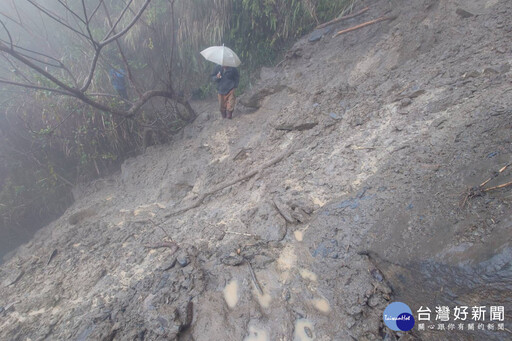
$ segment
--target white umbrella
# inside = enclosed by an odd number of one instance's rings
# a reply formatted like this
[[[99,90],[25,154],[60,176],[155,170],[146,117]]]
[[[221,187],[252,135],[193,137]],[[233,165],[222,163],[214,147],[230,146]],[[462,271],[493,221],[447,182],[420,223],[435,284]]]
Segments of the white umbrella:
[[[206,49],[200,52],[203,57],[207,60],[223,66],[238,67],[241,63],[239,57],[229,48],[224,46],[213,46]]]

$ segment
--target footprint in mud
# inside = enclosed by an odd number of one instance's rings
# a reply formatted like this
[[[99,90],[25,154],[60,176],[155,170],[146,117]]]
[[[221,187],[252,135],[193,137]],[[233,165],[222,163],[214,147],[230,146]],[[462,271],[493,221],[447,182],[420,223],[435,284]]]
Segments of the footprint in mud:
[[[236,305],[237,304],[239,299],[238,288],[238,281],[236,280],[231,280],[225,287],[223,291],[225,300],[229,308],[233,309]]]
[[[314,307],[319,311],[325,314],[328,314],[331,310],[331,308],[328,300],[323,297],[321,297],[319,298],[313,299],[311,302]]]
[[[295,322],[294,335],[294,341],[311,341],[315,339],[314,328],[312,322],[306,319],[300,319]]]

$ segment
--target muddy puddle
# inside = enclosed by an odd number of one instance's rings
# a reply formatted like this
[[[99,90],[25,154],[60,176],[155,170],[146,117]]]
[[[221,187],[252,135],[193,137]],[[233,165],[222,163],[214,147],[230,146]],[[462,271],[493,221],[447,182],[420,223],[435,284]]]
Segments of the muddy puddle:
[[[435,307],[448,306],[453,313],[453,308],[467,306],[469,314],[466,320],[472,320],[472,307],[482,307],[483,314],[478,322],[482,322],[483,328],[474,332],[453,330],[450,335],[450,340],[467,340],[477,336],[476,340],[503,340],[512,338],[512,332],[506,326],[512,317],[512,247],[504,247],[488,259],[475,264],[468,264],[469,260],[453,265],[448,265],[433,261],[424,261],[401,265],[391,263],[372,253],[368,254],[370,261],[383,273],[383,280],[387,282],[393,291],[393,301],[407,302],[414,313],[426,306],[432,310],[432,321],[416,321],[416,323],[435,324],[439,322],[435,320]],[[443,331],[432,331],[426,330],[419,333],[415,327],[413,334],[419,338],[430,340],[439,340],[442,335]],[[505,330],[498,330],[496,325],[493,330],[489,330],[488,323],[492,321],[496,323],[505,322]],[[491,307],[502,307],[504,315],[490,312]]]

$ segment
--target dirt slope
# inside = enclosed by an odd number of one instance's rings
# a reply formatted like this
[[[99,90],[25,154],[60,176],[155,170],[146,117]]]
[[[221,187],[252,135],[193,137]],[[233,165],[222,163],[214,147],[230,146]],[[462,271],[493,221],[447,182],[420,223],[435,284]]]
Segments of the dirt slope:
[[[171,144],[149,148],[144,155],[124,162],[120,174],[76,189],[77,202],[62,217],[40,231],[28,244],[21,246],[0,268],[0,340],[397,340],[503,340],[511,335],[506,331],[445,332],[437,331],[395,333],[383,326],[382,311],[392,301],[405,301],[415,313],[420,306],[491,305],[505,306],[505,327],[511,330],[512,291],[510,189],[468,191],[491,177],[484,189],[511,181],[511,169],[496,172],[511,161],[512,65],[512,4],[509,0],[464,1],[364,1],[371,9],[364,15],[327,29],[320,41],[298,40],[278,68],[262,70],[261,80],[240,101],[245,104],[232,121],[221,121],[214,102],[195,103],[200,117]],[[333,38],[333,32],[382,15],[398,15],[396,19]]]

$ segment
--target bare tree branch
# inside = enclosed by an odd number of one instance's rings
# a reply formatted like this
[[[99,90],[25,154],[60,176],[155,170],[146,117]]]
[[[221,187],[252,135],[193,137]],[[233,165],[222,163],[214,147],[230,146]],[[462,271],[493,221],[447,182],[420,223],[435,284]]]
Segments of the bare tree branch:
[[[145,0],[144,4],[142,6],[139,11],[129,24],[122,30],[118,33],[112,36],[111,37],[100,42],[100,45],[106,45],[115,40],[119,38],[128,32],[133,26],[141,16],[151,1],[152,0]]]
[[[22,19],[18,10],[18,8],[15,3],[14,0],[11,1],[12,7],[13,7],[15,11],[17,16],[18,16],[19,24],[21,26],[23,25],[22,20]]]
[[[138,87],[133,78],[133,74],[132,73],[131,68],[127,60],[119,40],[115,41],[122,59],[124,65],[127,70],[128,75],[128,79],[129,79],[131,84],[138,94],[140,97],[142,94],[141,90]],[[107,7],[104,3],[104,9],[108,22],[111,27],[111,33],[112,31],[115,35],[115,28],[112,24],[111,18]],[[133,0],[130,0],[130,4],[131,2]],[[119,17],[121,18],[123,14]],[[127,8],[126,6],[125,9]]]
[[[135,17],[132,20],[122,31],[110,37],[105,39],[97,44],[95,51],[95,54],[92,61],[89,71],[89,75],[88,75],[84,84],[80,90],[82,93],[86,91],[90,85],[93,77],[99,56],[103,47],[116,40],[128,32],[133,26],[143,13],[144,11],[151,1],[152,0],[146,0]],[[84,6],[84,12],[85,10],[85,4]]]
[[[20,71],[16,64],[5,55],[2,55],[2,57],[6,60],[8,64],[10,64],[13,69],[14,69],[15,75],[20,77],[26,81],[26,82],[31,83],[30,79],[24,74]]]
[[[61,0],[58,0],[59,3],[70,13],[81,22],[84,24],[86,24],[86,21],[75,12],[65,3]]]
[[[118,27],[128,13],[132,11],[133,0],[123,1],[125,5],[116,21],[112,22],[108,9],[104,0],[99,0],[97,5],[89,16],[85,0],[81,0],[83,12],[83,17],[70,7],[67,0],[58,0],[59,4],[64,7],[67,12],[64,17],[40,5],[34,0],[26,0],[38,10],[40,15],[43,14],[68,29],[93,46],[94,50],[83,51],[88,58],[92,57],[90,65],[84,78],[78,76],[85,81],[80,89],[77,85],[76,79],[64,63],[50,55],[17,46],[9,35],[9,41],[0,41],[0,52],[15,66],[22,65],[37,73],[53,84],[49,86],[41,86],[31,80],[27,77],[23,79],[28,83],[22,83],[7,79],[0,79],[0,83],[29,89],[46,91],[65,96],[73,97],[98,110],[127,118],[131,118],[147,103],[154,97],[162,97],[170,99],[185,106],[192,120],[195,116],[194,111],[185,99],[176,95],[172,82],[171,71],[174,60],[174,51],[175,40],[174,36],[169,64],[169,81],[165,90],[151,90],[144,92],[138,88],[134,81],[129,63],[124,53],[121,43],[118,39],[127,33],[140,19],[152,0],[144,0],[137,12],[124,28],[117,32]],[[130,104],[129,109],[120,110],[104,103],[98,100],[103,97],[121,98],[118,96],[105,93],[86,94],[87,90],[91,87],[101,55],[103,48],[115,41],[128,73],[129,78],[140,97],[133,102],[125,101]],[[92,33],[91,18],[99,11],[101,6],[104,6],[109,25],[109,29],[102,41],[96,41]],[[62,69],[73,79],[74,85],[70,83],[64,73],[60,74],[52,73],[44,65]],[[172,25],[174,35],[175,20],[173,12]],[[169,0],[172,11],[175,0]],[[5,23],[1,22],[2,27],[7,30]],[[70,23],[71,18],[76,19],[74,23]],[[29,32],[30,28],[23,28]]]
[[[95,53],[89,69],[89,73],[81,89],[80,90],[81,92],[85,92],[87,90],[91,83],[94,76],[94,73],[96,68],[97,62],[101,52],[102,46],[98,46],[95,51]]]
[[[0,15],[4,16],[7,19],[20,26],[22,26],[20,22],[17,21],[8,15],[3,12],[0,11]]]
[[[174,98],[175,96],[172,92],[163,90],[150,90],[143,94],[133,105],[128,111],[127,114],[128,117],[131,117],[136,114],[137,111],[147,102],[152,98],[157,97]]]
[[[0,24],[2,25],[8,36],[10,45],[11,47],[12,50],[13,48],[13,42],[12,37],[9,31],[6,26],[2,20],[0,20]]]
[[[92,20],[92,19],[97,12],[99,8],[100,8],[104,1],[105,0],[100,0],[95,9],[94,9],[89,17],[89,21]]]
[[[86,29],[88,33],[89,37],[89,39],[91,43],[95,49],[97,53],[99,53],[98,49],[98,45],[94,38],[90,29],[89,20],[87,15],[87,11],[85,3],[85,0],[80,1],[82,2],[83,12],[85,17],[85,21]]]
[[[50,73],[25,57],[18,52],[13,49],[8,48],[3,42],[0,42],[0,51],[7,53],[19,61],[31,68],[45,77],[63,89],[71,93],[78,92],[78,90],[69,86],[55,77]]]
[[[113,32],[115,35],[115,29],[123,17],[127,10],[131,5],[133,1],[134,0],[130,0],[126,6],[125,6],[114,25],[112,25],[112,23],[110,19],[110,16],[108,15],[109,24],[111,27],[111,28],[104,38],[104,40],[107,39]],[[105,10],[107,13],[107,8],[105,4],[104,5]]]
[[[62,18],[57,15],[52,13],[48,10],[36,3],[32,0],[26,0],[35,7],[41,12],[45,14],[52,19],[58,23],[64,26],[79,35],[88,38],[87,36],[70,25]]]
[[[74,94],[61,90],[57,89],[38,86],[31,84],[22,83],[11,81],[4,79],[0,78],[0,83],[21,87],[38,90],[55,92],[56,93],[63,95],[75,97]]]
[[[38,53],[37,52],[26,49],[23,48],[17,45],[12,45],[10,44],[6,41],[0,38],[0,42],[3,42],[4,44],[8,44],[11,46],[11,49],[18,48],[16,49],[24,50],[28,52],[32,52],[39,55],[49,58],[57,62],[60,65],[56,65],[49,62],[44,61],[28,54],[26,53],[20,52],[18,51],[19,54],[27,58],[35,61],[48,66],[57,68],[61,68],[61,63],[57,60],[46,55]]]

